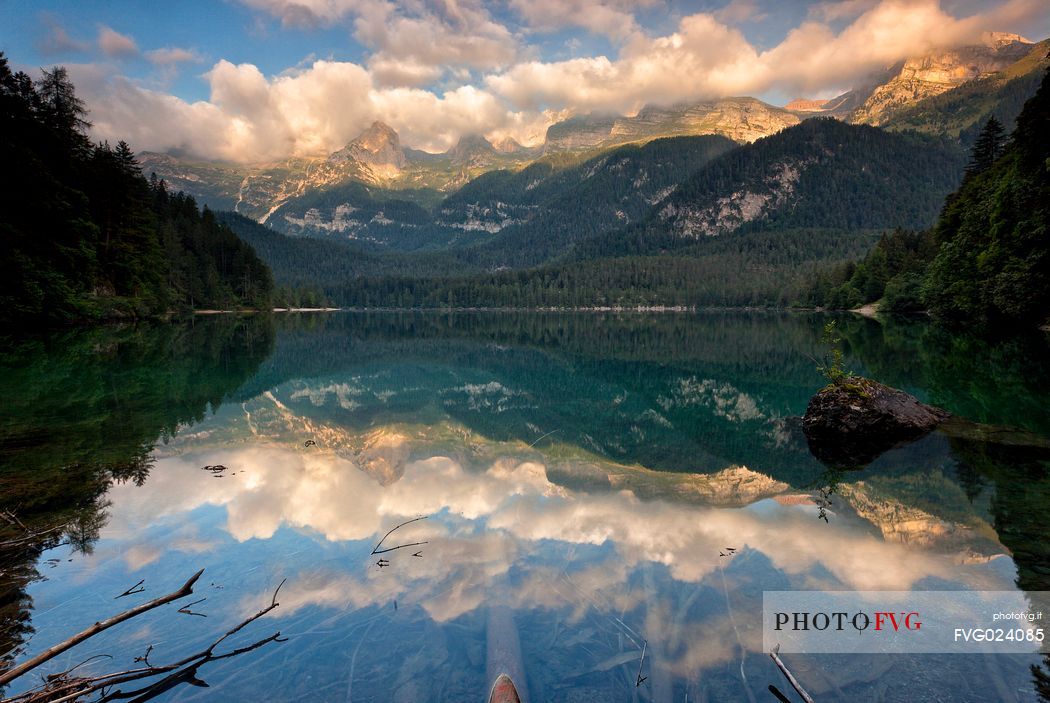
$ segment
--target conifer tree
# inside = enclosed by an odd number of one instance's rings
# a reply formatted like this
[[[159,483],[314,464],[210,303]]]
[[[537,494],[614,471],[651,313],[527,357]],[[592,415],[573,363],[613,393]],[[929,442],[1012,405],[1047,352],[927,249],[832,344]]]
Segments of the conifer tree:
[[[977,138],[971,151],[971,156],[966,171],[966,177],[970,178],[988,170],[992,165],[1002,154],[1006,144],[1005,132],[1002,125],[993,115],[988,120]]]

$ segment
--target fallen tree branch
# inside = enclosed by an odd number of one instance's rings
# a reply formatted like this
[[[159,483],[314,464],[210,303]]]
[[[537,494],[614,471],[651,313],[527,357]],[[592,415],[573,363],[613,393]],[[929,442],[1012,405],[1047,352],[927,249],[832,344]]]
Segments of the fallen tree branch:
[[[0,703],[70,703],[90,694],[101,691],[101,696],[94,703],[132,698],[136,701],[149,700],[181,683],[207,686],[196,675],[199,668],[208,662],[231,658],[257,649],[271,642],[284,642],[280,631],[250,644],[216,655],[215,650],[222,643],[256,620],[278,607],[277,597],[286,580],[282,580],[274,592],[269,605],[242,621],[219,637],[206,648],[170,664],[162,665],[149,665],[148,657],[153,648],[151,644],[144,656],[135,658],[135,662],[145,662],[147,666],[93,677],[67,678],[68,671],[51,677],[41,686],[11,698],[4,698]],[[125,692],[113,687],[157,676],[168,675],[146,686]],[[192,585],[201,574],[203,569],[178,591],[163,598],[174,600],[177,594],[187,595],[192,592]],[[136,614],[146,611],[140,608]],[[30,669],[22,668],[23,673]]]
[[[780,647],[778,643],[770,653],[770,656],[785,677],[789,683],[806,703],[815,703],[814,699],[804,689],[791,673],[779,656],[779,651]]]
[[[205,570],[201,569],[177,590],[102,621],[98,622],[70,638],[47,649],[31,659],[0,674],[0,688],[13,680],[91,637],[107,629],[146,612],[188,595],[192,594],[194,585]]]

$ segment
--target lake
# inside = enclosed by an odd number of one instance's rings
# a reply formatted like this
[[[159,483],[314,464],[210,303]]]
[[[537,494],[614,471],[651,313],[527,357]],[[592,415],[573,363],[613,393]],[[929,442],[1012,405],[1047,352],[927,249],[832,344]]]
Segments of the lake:
[[[192,682],[158,693],[161,700],[484,701],[495,672],[510,670],[529,701],[773,701],[770,684],[794,696],[762,646],[762,593],[771,590],[1050,590],[1050,458],[1045,451],[937,434],[887,452],[865,467],[825,466],[811,455],[797,420],[823,379],[816,370],[824,315],[714,312],[695,314],[473,314],[345,313],[199,318],[187,323],[71,331],[5,342],[0,360],[0,486],[5,517],[0,592],[0,654],[19,662],[98,620],[176,589],[201,568],[194,595],[114,627],[45,664],[43,674],[79,667],[82,676],[134,668],[144,653],[155,666],[195,652],[276,598],[280,606],[233,636],[223,650],[250,645],[280,631],[282,640],[201,667]],[[1045,335],[991,343],[919,324],[846,317],[838,318],[848,367],[969,419],[1050,437],[1050,349]],[[783,655],[816,701],[1037,701],[1036,655]],[[13,683],[9,695],[40,682],[36,672]]]

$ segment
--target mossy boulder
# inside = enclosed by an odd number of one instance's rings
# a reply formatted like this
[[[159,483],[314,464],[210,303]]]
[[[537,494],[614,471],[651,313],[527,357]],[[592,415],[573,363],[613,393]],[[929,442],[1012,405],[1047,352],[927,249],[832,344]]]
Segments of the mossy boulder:
[[[892,447],[915,440],[927,434],[950,416],[947,411],[922,403],[912,395],[869,379],[857,377],[844,377],[818,391],[810,400],[803,421],[803,429],[812,452],[821,462],[842,466],[865,465]]]

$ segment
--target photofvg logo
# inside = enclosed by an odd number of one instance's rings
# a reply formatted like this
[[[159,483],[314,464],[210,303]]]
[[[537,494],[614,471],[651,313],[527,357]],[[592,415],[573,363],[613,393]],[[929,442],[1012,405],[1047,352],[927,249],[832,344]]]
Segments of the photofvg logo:
[[[763,628],[764,646],[767,652],[779,645],[781,652],[808,653],[1050,653],[1044,629],[1043,613],[1050,604],[1050,593],[1010,591],[766,591],[763,600]]]
[[[921,630],[920,612],[914,611],[910,612],[876,611],[870,613],[861,611],[853,612],[797,611],[789,612],[779,611],[774,614],[776,625],[774,629],[778,632],[786,630],[801,631],[817,630],[822,632],[831,629],[844,632],[851,627],[858,632],[863,632],[873,627],[874,631],[881,631],[885,626],[896,632],[902,630]]]

